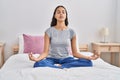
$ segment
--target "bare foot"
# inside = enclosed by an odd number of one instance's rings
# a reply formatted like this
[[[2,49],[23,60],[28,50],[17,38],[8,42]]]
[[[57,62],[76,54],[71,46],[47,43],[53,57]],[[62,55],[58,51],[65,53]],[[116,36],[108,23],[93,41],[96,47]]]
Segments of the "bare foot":
[[[53,64],[56,66],[61,67],[61,64]]]

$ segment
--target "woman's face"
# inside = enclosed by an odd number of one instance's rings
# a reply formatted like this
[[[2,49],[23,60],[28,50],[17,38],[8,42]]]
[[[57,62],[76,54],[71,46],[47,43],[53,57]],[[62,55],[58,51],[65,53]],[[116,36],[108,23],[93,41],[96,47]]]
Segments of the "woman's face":
[[[55,15],[55,17],[57,20],[58,21],[65,21],[66,17],[66,12],[64,8],[62,7],[58,7],[60,8],[57,8]]]

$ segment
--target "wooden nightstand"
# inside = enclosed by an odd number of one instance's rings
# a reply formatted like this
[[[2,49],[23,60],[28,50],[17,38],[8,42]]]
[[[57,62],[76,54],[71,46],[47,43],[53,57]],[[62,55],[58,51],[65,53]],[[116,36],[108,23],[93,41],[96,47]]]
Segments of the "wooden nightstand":
[[[12,48],[13,54],[17,54],[19,50],[19,45],[14,45]]]
[[[0,69],[4,63],[4,43],[0,42]]]
[[[115,59],[114,60],[115,54],[116,53],[118,52],[119,54],[118,66],[120,67],[120,43],[92,43],[92,48],[93,52],[96,51],[101,52],[99,53],[106,52],[110,52],[111,54],[111,64],[113,64],[113,63]]]

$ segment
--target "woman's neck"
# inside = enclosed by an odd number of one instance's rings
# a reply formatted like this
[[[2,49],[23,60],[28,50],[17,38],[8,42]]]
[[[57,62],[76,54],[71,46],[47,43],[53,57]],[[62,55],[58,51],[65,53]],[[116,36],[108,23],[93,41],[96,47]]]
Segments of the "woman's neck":
[[[58,24],[54,27],[57,29],[60,30],[64,30],[68,27],[64,24],[66,23],[56,23]]]

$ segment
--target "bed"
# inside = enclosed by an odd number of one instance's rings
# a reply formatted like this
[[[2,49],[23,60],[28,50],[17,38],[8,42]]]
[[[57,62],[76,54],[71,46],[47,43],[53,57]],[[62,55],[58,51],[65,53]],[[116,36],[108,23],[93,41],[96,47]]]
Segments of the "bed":
[[[29,60],[28,55],[29,54],[15,54],[17,55],[13,55],[8,59],[0,70],[0,80],[120,80],[120,68],[119,68],[115,66],[111,65],[104,61],[100,58],[96,60],[93,60],[93,67],[81,67],[71,68],[59,69],[47,67],[41,67],[33,68],[33,66],[34,62]],[[91,55],[91,53],[89,52],[80,52],[83,54],[87,55]],[[39,56],[37,55],[39,54],[34,54],[35,57]]]
[[[31,52],[37,51],[36,49],[41,49],[40,51],[42,52],[44,40],[43,40],[44,38],[40,36],[33,36],[29,35],[25,36],[25,39],[22,38],[24,38],[23,34],[22,36],[19,36],[19,50],[18,54],[13,55],[7,59],[7,60],[3,66],[0,70],[0,80],[120,80],[120,68],[109,64],[100,58],[92,61],[93,63],[93,67],[83,67],[69,68],[59,69],[48,67],[41,67],[33,68],[33,66],[34,62],[29,60],[28,56],[29,55],[24,52],[25,51],[25,47],[28,51],[33,49],[35,47],[37,48]],[[82,54],[87,55],[89,56],[93,54],[90,52],[79,52]],[[36,57],[37,57],[41,54],[36,54],[32,54]],[[26,46],[25,46],[25,42],[27,42]],[[35,43],[35,42],[38,42],[36,44]],[[37,41],[42,41],[40,42]],[[35,41],[33,41],[34,39]],[[35,45],[37,45],[37,47],[36,46]],[[34,47],[32,47],[33,45]],[[28,43],[29,42],[31,43]],[[15,51],[16,53],[16,50]]]

